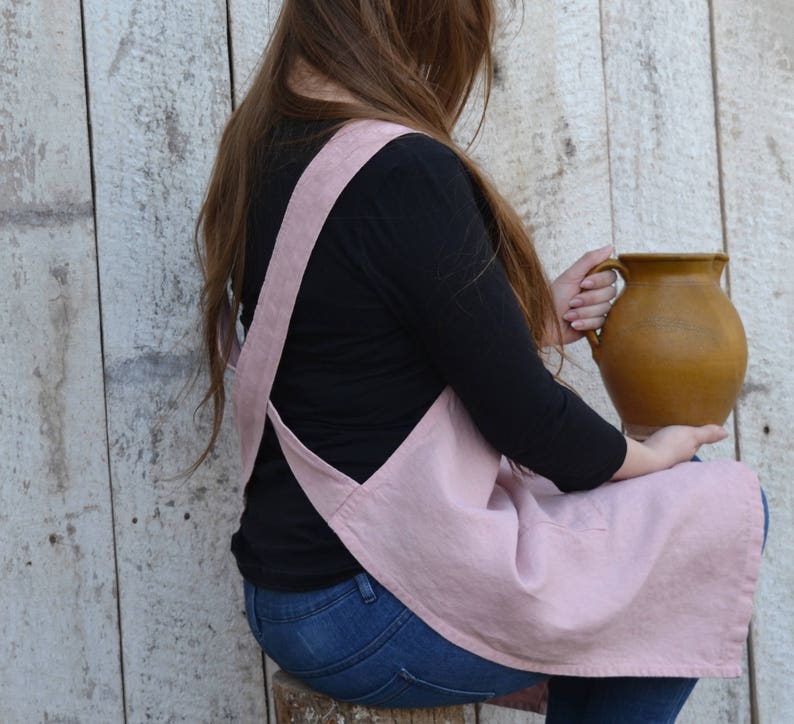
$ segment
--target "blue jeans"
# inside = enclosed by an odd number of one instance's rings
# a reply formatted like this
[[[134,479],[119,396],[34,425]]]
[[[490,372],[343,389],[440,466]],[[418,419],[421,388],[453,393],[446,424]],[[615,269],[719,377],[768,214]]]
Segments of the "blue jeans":
[[[294,593],[265,590],[245,582],[246,613],[253,633],[263,650],[284,670],[338,700],[385,707],[428,707],[478,702],[516,691],[550,678],[548,724],[668,724],[674,720],[695,685],[696,679],[626,678],[586,679],[555,677],[505,667],[475,655],[455,645],[433,631],[365,572],[347,581],[322,590]]]

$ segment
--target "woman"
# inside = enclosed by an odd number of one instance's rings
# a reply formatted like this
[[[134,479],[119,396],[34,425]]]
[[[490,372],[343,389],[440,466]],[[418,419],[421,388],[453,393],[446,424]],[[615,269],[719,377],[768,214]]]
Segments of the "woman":
[[[700,675],[737,675],[742,629],[745,635],[761,537],[757,483],[749,472],[727,465],[676,466],[728,433],[718,426],[666,428],[642,443],[626,439],[547,372],[537,350],[574,341],[602,323],[614,294],[612,273],[587,274],[611,249],[591,251],[549,286],[520,218],[451,139],[451,131],[481,71],[489,88],[494,17],[493,0],[286,0],[256,82],[226,128],[201,216],[205,335],[215,416],[212,446],[224,415],[224,367],[237,357],[227,315],[227,286],[232,285],[231,319],[239,316],[247,334],[235,381],[236,412],[243,445],[246,507],[231,546],[245,580],[246,608],[254,634],[264,650],[284,668],[336,698],[373,705],[413,707],[480,701],[549,679],[549,722],[672,722]],[[709,626],[705,598],[735,593],[741,604],[689,651],[677,652],[699,627]],[[660,588],[675,596],[675,580],[692,576],[705,587],[683,591],[670,623],[657,609]],[[704,541],[697,517],[727,476],[732,481]],[[691,566],[732,539],[724,566],[705,576]],[[728,655],[699,659],[724,638]],[[673,534],[689,549],[685,556],[671,543]],[[610,484],[654,473],[664,477]],[[741,577],[722,582],[738,564]]]

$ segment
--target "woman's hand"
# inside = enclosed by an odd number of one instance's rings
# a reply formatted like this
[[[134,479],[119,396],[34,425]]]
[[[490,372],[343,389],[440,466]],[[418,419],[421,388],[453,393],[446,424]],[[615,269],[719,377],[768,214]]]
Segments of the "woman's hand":
[[[611,479],[618,480],[635,477],[667,469],[679,463],[691,460],[701,446],[718,442],[726,438],[729,434],[723,427],[716,425],[708,425],[700,427],[680,426],[664,427],[654,433],[642,443],[627,437],[627,453],[623,464]]]
[[[586,331],[600,328],[611,307],[611,301],[616,295],[615,283],[616,273],[610,270],[587,276],[589,271],[598,264],[609,258],[612,252],[611,245],[587,253],[559,276],[551,285],[556,311],[561,324],[562,337],[561,344],[568,344],[576,341],[583,337]],[[546,333],[547,344],[554,344],[552,333]]]

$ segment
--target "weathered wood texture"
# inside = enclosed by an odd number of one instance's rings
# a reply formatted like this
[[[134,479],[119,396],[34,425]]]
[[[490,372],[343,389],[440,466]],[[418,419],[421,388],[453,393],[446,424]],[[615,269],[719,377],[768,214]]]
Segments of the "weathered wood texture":
[[[0,274],[0,411],[4,423],[0,431],[0,568],[4,584],[0,588],[0,722],[61,721],[119,722],[123,708],[120,666],[110,489],[108,476],[94,232],[79,3],[32,1],[7,5],[0,15]]]
[[[603,53],[609,132],[613,222],[618,253],[641,252],[723,252],[720,210],[718,156],[712,75],[709,6],[700,0],[675,0],[662,4],[644,0],[605,0],[602,4]],[[702,451],[702,458],[732,457],[736,454],[734,437]],[[734,429],[732,418],[727,424],[729,431]],[[707,687],[701,687],[694,699]]]
[[[276,724],[316,724],[332,721],[344,724],[349,721],[364,724],[474,724],[476,715],[473,705],[464,706],[440,707],[426,709],[403,709],[373,708],[352,704],[340,703],[311,689],[297,680],[281,671],[277,671],[273,678]]]
[[[228,0],[234,86],[233,90],[236,102],[242,100],[251,82],[270,36],[281,5],[281,0]]]
[[[487,704],[480,704],[478,707],[478,724],[542,724],[545,720],[545,716],[526,711],[507,709]]]
[[[497,63],[496,75],[485,124],[471,152],[495,181],[501,192],[516,208],[533,231],[536,247],[551,279],[556,276],[586,251],[612,243],[608,156],[598,6],[593,0],[576,0],[564,3],[543,0],[522,5],[502,1],[495,56]],[[598,377],[586,342],[581,341],[565,350],[571,358],[561,375],[602,415],[616,424],[618,419]],[[464,115],[455,136],[464,145],[470,141],[480,119],[481,106],[475,101]]]
[[[229,551],[229,537],[241,509],[241,491],[236,464],[236,446],[226,434],[212,460],[188,481],[166,479],[186,468],[201,450],[209,430],[193,423],[192,415],[203,380],[189,393],[181,395],[198,360],[199,341],[196,304],[200,284],[192,249],[192,233],[221,130],[231,108],[225,3],[221,1],[112,4],[92,0],[84,3],[96,181],[96,202],[112,476],[118,546],[127,721],[264,721],[266,713],[261,662],[243,617],[241,585]]]
[[[736,420],[740,457],[761,472],[772,505],[772,530],[759,591],[752,650],[753,681],[702,681],[680,721],[748,723],[752,692],[760,724],[794,720],[790,652],[794,645],[793,497],[787,486],[794,454],[784,437],[794,386],[786,355],[794,339],[794,239],[790,228],[794,206],[794,6],[787,0],[673,0],[665,5],[644,0],[547,0],[513,5],[502,0],[503,24],[497,42],[498,71],[486,127],[472,151],[534,230],[538,249],[553,276],[586,250],[615,241],[618,251],[728,251],[732,257],[729,288],[747,328],[751,366]],[[196,273],[191,246],[192,227],[232,96],[241,99],[281,4],[279,0],[228,0],[232,49],[228,49],[225,2],[121,3],[83,1],[91,121],[110,448],[127,721],[260,722],[268,718],[262,658],[244,622],[239,581],[227,545],[241,507],[234,436],[227,424],[217,453],[190,482],[166,480],[197,456],[208,429],[191,419],[199,388],[181,394],[197,359]],[[124,721],[99,324],[91,183],[78,2],[27,1],[8,4],[0,16],[0,189],[0,281],[8,291],[0,303],[0,409],[8,423],[0,434],[0,522],[5,536],[0,561],[11,585],[0,588],[0,634],[9,651],[0,664],[0,721]],[[603,414],[616,421],[584,342],[564,375]],[[543,719],[483,704],[477,716],[492,724]],[[458,139],[467,141],[478,118],[476,102],[459,127]],[[733,441],[706,455],[734,453]]]
[[[719,171],[712,68],[709,5],[701,0],[675,0],[662,4],[646,0],[605,0],[602,4],[603,51],[610,144],[610,160],[615,240],[618,252],[715,252],[724,250],[720,208]],[[704,680],[697,685],[680,718],[685,724],[712,721],[741,724],[750,720],[750,684],[746,673],[738,680]],[[735,435],[721,443],[701,449],[702,458],[735,457]],[[726,425],[736,433],[732,419]]]
[[[709,8],[703,0],[670,0],[662,4],[651,0],[603,0],[602,9],[604,69],[606,81],[615,240],[620,253],[651,251],[711,252],[722,250],[717,152],[710,47]]]
[[[758,591],[752,641],[757,723],[776,724],[794,720],[794,690],[790,684],[794,671],[790,653],[794,648],[794,566],[794,497],[791,486],[794,452],[788,436],[794,400],[794,378],[791,371],[791,351],[794,346],[794,236],[792,222],[794,215],[794,6],[787,0],[760,0],[751,4],[730,0],[714,0],[715,44],[726,236],[733,263],[731,275],[732,296],[744,320],[751,352],[745,389],[738,405],[740,457],[759,472],[769,498],[772,522]]]
[[[265,670],[266,684],[266,688],[268,700],[268,715],[270,724],[275,724],[276,720],[275,704],[273,692],[273,679],[275,675],[279,670],[278,666],[273,660],[266,656],[262,656]]]

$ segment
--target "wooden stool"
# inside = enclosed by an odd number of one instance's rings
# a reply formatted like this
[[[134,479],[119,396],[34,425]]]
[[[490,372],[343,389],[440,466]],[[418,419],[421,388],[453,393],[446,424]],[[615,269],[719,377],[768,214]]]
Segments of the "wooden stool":
[[[323,694],[318,693],[286,673],[279,671],[273,675],[273,691],[277,724],[473,724],[477,721],[475,705],[466,705],[419,709],[404,709],[372,708],[361,705],[338,702]]]

